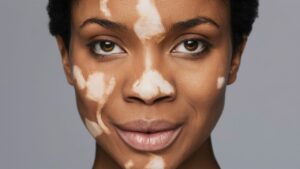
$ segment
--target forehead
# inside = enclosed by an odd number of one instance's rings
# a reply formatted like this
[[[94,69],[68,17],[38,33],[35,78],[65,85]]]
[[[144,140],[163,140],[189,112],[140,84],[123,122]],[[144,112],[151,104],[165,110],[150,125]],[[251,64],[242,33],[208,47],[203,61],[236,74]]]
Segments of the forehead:
[[[230,15],[229,6],[224,0],[152,0],[160,15],[163,25],[167,27],[171,24],[180,21],[186,20],[200,16],[209,18],[213,20],[223,27],[229,24]],[[75,25],[79,25],[87,19],[93,17],[100,18],[104,18],[121,23],[125,25],[130,28],[133,28],[134,23],[138,20],[139,16],[136,8],[139,1],[137,0],[108,0],[107,7],[112,15],[108,18],[101,11],[100,0],[79,0],[73,5],[72,12],[72,23]]]

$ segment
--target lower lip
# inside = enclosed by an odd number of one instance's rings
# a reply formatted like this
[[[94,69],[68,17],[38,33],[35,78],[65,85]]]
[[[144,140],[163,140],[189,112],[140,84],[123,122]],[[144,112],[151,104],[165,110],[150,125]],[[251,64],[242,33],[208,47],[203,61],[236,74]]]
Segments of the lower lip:
[[[173,143],[179,134],[181,130],[181,128],[177,128],[177,129],[170,130],[153,133],[149,134],[138,132],[126,131],[118,129],[117,130],[122,140],[126,143],[131,147],[137,150],[142,151],[157,151],[162,150],[166,148]]]

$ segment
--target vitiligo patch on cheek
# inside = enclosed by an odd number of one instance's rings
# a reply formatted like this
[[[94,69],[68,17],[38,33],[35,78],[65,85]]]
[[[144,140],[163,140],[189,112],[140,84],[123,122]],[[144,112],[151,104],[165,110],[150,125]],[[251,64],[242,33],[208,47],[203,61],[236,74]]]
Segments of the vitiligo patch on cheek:
[[[138,37],[143,40],[149,39],[153,38],[152,37],[164,32],[165,31],[158,11],[155,6],[153,0],[139,0],[138,3],[137,8],[136,6],[139,15],[139,19],[138,20],[134,26],[134,29]]]
[[[133,91],[140,95],[142,98],[146,99],[150,99],[160,94],[164,94],[168,95],[173,93],[174,91],[174,89],[170,83],[164,79],[160,73],[154,70],[149,70],[144,73],[140,80],[137,81],[133,86]]]
[[[77,66],[75,65],[73,68],[73,75],[76,81],[78,88],[82,90],[83,89],[86,87],[86,82],[82,73],[81,69]]]
[[[101,135],[103,131],[102,130],[96,122],[91,121],[86,118],[85,121],[86,126],[88,130],[94,138],[95,138]]]
[[[105,87],[104,74],[99,72],[95,73],[94,73],[89,76],[87,82],[86,81],[87,92],[86,97],[90,99],[97,102],[101,99],[102,99],[105,93],[104,88]]]
[[[108,1],[110,0],[99,0],[100,9],[102,12],[106,17],[110,17],[111,15],[110,11],[108,7]]]
[[[145,169],[164,169],[165,166],[163,158],[158,156],[153,156],[150,160],[148,164],[146,165]]]
[[[224,87],[225,83],[225,77],[219,77],[217,80],[217,89],[222,89]]]

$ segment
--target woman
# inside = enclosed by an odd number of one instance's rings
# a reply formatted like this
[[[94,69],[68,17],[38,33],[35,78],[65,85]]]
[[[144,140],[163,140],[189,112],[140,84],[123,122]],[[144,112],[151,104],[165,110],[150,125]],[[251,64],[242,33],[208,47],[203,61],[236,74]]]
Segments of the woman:
[[[68,81],[75,89],[77,105],[81,117],[86,127],[97,142],[94,169],[115,169],[119,168],[132,169],[197,169],[201,168],[210,169],[220,168],[214,156],[211,144],[210,135],[220,116],[223,109],[226,86],[235,81],[240,63],[242,53],[256,17],[258,5],[257,0],[129,0],[49,0],[48,11],[50,18],[50,31],[56,38],[62,58],[63,67]]]

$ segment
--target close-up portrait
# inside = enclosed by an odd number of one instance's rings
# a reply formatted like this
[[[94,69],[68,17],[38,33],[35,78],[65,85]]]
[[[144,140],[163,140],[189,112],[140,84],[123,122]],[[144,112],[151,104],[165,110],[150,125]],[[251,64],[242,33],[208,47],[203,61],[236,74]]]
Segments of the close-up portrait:
[[[0,168],[9,169],[203,169],[300,169],[300,126],[299,121],[300,79],[297,75],[300,71],[298,45],[300,25],[297,21],[300,2],[290,0],[286,1],[234,0],[77,0],[9,1],[0,1],[1,33],[1,42],[0,121]]]

